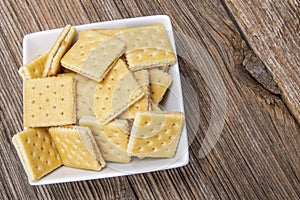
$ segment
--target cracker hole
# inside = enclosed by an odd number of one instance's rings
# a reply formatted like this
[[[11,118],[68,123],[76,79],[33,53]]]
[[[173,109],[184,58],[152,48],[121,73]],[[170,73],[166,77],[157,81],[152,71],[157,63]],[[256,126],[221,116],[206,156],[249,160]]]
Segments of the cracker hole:
[[[41,94],[43,93],[39,92],[39,96],[43,95]]]
[[[64,115],[64,112],[59,113],[62,115]]]
[[[47,85],[46,88],[49,88],[51,86]]]
[[[53,93],[54,95],[58,93],[56,92],[55,90]]]
[[[56,106],[53,106],[53,109],[56,109]]]
[[[174,137],[173,136],[169,136],[169,138],[171,141]]]
[[[49,162],[49,161],[47,160],[45,161],[48,166]]]
[[[64,101],[64,98],[61,98],[61,101]]]
[[[109,100],[109,97],[105,97],[105,100]]]
[[[153,147],[152,150],[153,151],[155,151],[157,149]]]
[[[36,88],[33,86],[32,89],[33,90]]]
[[[107,108],[103,107],[102,106],[102,110],[105,110]]]
[[[32,150],[31,152],[31,156],[35,156],[35,154]]]
[[[49,102],[49,98],[46,98],[46,102]]]
[[[38,109],[41,110],[43,108],[39,106]]]
[[[36,116],[33,114],[30,116],[33,118]]]
[[[165,145],[165,143],[163,142],[159,143],[162,145]]]
[[[35,102],[35,100],[32,100],[32,104],[36,103]]]

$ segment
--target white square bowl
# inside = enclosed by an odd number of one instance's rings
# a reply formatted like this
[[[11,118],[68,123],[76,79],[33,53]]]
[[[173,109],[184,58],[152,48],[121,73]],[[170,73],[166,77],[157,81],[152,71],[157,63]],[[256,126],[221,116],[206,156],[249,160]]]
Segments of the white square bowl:
[[[172,158],[146,158],[141,160],[137,158],[133,158],[129,164],[124,164],[109,162],[103,170],[98,172],[67,167],[63,166],[52,172],[38,181],[30,182],[31,185],[37,185],[59,183],[77,181],[97,179],[143,173],[156,171],[180,167],[188,164],[189,158],[186,126],[184,125],[181,136],[175,156]],[[167,31],[173,49],[176,53],[174,38],[171,22],[169,17],[165,15],[156,15],[154,16],[149,16],[118,20],[95,23],[76,26],[77,32],[88,29],[115,29],[119,28],[143,26],[157,24],[163,24]],[[23,40],[23,64],[25,64],[40,54],[50,49],[62,29],[51,30],[33,33],[26,35]],[[178,62],[177,62],[170,68],[169,73],[173,78],[173,82],[164,101],[163,109],[170,111],[179,111],[184,112],[184,108]]]

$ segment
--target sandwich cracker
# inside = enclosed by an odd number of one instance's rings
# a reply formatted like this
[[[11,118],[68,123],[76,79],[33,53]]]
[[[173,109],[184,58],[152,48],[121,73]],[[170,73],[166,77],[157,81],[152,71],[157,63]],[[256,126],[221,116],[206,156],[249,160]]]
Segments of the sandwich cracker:
[[[99,171],[105,166],[105,161],[104,161],[94,138],[92,134],[90,129],[87,127],[73,126],[68,127],[58,127],[50,128],[49,131],[60,155],[64,165],[69,167]]]
[[[152,111],[150,112],[138,112],[136,115],[131,132],[128,146],[127,151],[131,156],[146,157],[173,157],[175,154],[181,133],[182,128],[184,123],[184,117],[183,113],[179,112],[163,112],[165,111],[157,112]]]
[[[101,81],[111,68],[116,60],[124,53],[125,49],[125,43],[122,41],[116,38],[101,34],[91,30],[87,30],[79,33],[79,36],[76,42],[61,60],[62,65],[66,68],[76,72],[82,75],[99,82]]]
[[[62,165],[62,161],[47,129],[45,128],[35,128],[33,129],[29,128],[13,136],[12,141],[17,151],[19,157],[21,161],[29,180],[34,181],[39,179]]]
[[[60,61],[63,56],[69,49],[72,44],[74,38],[76,33],[76,29],[75,27],[70,25],[66,25],[51,48],[46,62],[45,64],[45,68],[43,73],[43,77],[51,76],[55,75],[60,71],[61,67]]]
[[[80,125],[88,127],[91,129],[97,143],[103,156],[104,160],[114,162],[129,163],[131,159],[128,155],[126,151],[128,143],[129,137],[128,128],[128,124],[127,120],[115,120],[104,125],[100,125],[95,117],[89,117],[85,116],[80,119]]]

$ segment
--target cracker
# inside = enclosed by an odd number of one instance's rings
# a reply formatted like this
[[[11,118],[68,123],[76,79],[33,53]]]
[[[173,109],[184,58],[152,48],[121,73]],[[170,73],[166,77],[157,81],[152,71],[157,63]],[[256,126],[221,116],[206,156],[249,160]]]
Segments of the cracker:
[[[12,141],[17,151],[19,157],[21,161],[29,180],[34,181],[39,179],[62,165],[62,162],[57,150],[46,128],[36,128],[32,129],[30,128],[23,131],[13,136]]]
[[[37,79],[30,79],[24,81],[24,92],[23,96],[24,110],[24,126],[29,127],[42,127],[62,125],[72,124],[75,123],[75,90],[75,86],[74,82],[73,77],[69,76],[63,76],[61,77],[52,77]]]
[[[48,51],[38,56],[34,59],[20,68],[18,72],[22,76],[23,80],[27,79],[40,78],[43,76],[44,75],[42,75],[45,68],[45,64],[48,56],[49,55],[49,51]]]
[[[51,48],[47,60],[45,64],[45,68],[43,73],[43,77],[45,77],[55,75],[60,71],[61,67],[60,61],[63,56],[69,49],[72,44],[74,38],[76,33],[76,29],[75,27],[70,25],[66,25]]]
[[[104,161],[94,138],[91,132],[90,128],[86,127],[76,126],[72,126],[68,127],[58,127],[50,128],[49,131],[60,155],[64,165],[69,167],[99,171],[105,166],[105,161]]]
[[[136,79],[142,87],[144,94],[144,96],[139,100],[132,105],[124,112],[118,117],[122,119],[127,119],[134,118],[135,114],[139,111],[147,111],[149,107],[149,89],[148,91],[149,83],[149,74],[147,70],[140,70],[133,73]]]
[[[91,30],[87,30],[79,33],[79,37],[77,41],[61,60],[61,64],[66,68],[76,72],[82,75],[99,82],[101,81],[111,68],[116,60],[124,53],[125,49],[125,43],[122,41],[116,38],[101,34]]]
[[[125,62],[123,60],[119,59],[113,67],[106,76],[104,80],[96,85],[94,97],[94,108],[95,114],[100,123],[103,124],[107,123],[119,115],[137,101],[142,98],[144,94],[143,90],[127,67]]]
[[[155,67],[159,67],[169,65],[173,65],[176,61],[176,57],[169,40],[166,30],[162,24],[157,24],[155,25],[138,27],[134,28],[128,28],[116,30],[99,30],[99,32],[109,35],[114,36],[125,42],[127,47],[125,54],[129,67],[132,70],[146,69]]]
[[[115,120],[104,125],[100,125],[95,117],[82,117],[79,122],[81,126],[85,126],[91,129],[97,143],[103,156],[104,160],[114,162],[129,163],[131,159],[128,155],[126,151],[128,143],[129,137],[128,128],[128,124],[127,120]]]
[[[179,112],[165,112],[163,111],[159,112],[138,112],[136,115],[131,132],[129,141],[127,151],[131,156],[146,157],[173,157],[175,154],[181,133],[182,128],[184,123],[184,117],[183,113]]]
[[[151,69],[150,71],[149,69],[150,85],[150,97],[152,101],[154,104],[158,104],[163,98],[164,95],[171,84],[173,79],[172,80],[172,76],[167,73],[162,71],[158,69]]]

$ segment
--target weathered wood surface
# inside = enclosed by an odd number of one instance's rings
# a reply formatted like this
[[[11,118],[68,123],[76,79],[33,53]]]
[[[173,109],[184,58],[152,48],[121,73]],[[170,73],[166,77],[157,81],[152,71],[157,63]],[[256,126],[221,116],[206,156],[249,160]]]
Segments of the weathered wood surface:
[[[4,0],[0,2],[0,43],[1,47],[0,60],[1,64],[0,89],[0,116],[1,120],[0,155],[1,170],[0,177],[0,199],[163,199],[237,199],[241,198],[256,199],[300,199],[300,162],[299,158],[300,128],[279,96],[274,95],[266,90],[251,77],[243,65],[246,55],[253,54],[247,45],[252,43],[243,39],[236,25],[227,12],[224,3],[218,0],[138,1],[72,1],[48,0],[43,1],[25,0],[16,1]],[[12,136],[22,129],[22,83],[17,71],[22,62],[22,39],[27,33],[61,27],[68,23],[73,25],[153,14],[166,14],[170,16],[176,35],[176,43],[179,54],[179,65],[184,80],[183,87],[188,129],[190,136],[190,163],[185,167],[170,170],[124,177],[41,186],[30,186],[11,141]],[[224,99],[227,105],[221,135],[213,150],[205,158],[199,159],[200,147],[210,126],[212,102],[222,105]],[[186,43],[186,37],[191,42],[202,46],[211,57],[224,84],[226,97],[210,96],[212,89],[209,87],[215,78],[213,74],[200,74],[207,69],[199,69],[201,57],[198,46]],[[277,42],[291,40],[289,32],[284,32]],[[271,56],[280,55],[273,46],[269,52]],[[291,67],[287,61],[281,66]],[[259,40],[264,40],[264,36],[260,35]],[[295,74],[299,68],[294,68]],[[284,8],[285,2],[280,4]]]
[[[251,1],[253,0],[239,1],[225,0],[226,5],[253,50],[263,62],[275,81],[278,85],[282,96],[286,104],[300,124],[300,40],[299,1],[294,1],[290,0],[284,1],[275,0]]]

